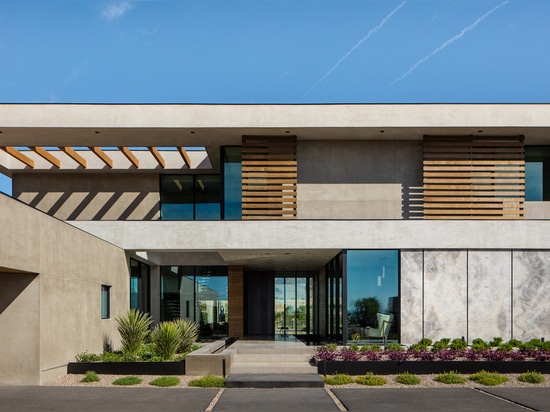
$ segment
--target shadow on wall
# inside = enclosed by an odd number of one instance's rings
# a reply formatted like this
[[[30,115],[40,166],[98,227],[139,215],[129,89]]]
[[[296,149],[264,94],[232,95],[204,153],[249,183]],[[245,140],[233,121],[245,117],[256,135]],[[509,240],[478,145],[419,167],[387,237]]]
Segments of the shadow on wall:
[[[121,192],[111,193],[97,192],[83,193],[57,193],[39,192],[29,199],[30,194],[25,194],[18,198],[33,207],[62,220],[159,220],[160,202],[155,200],[151,204],[150,197],[156,194],[143,192],[137,193]]]
[[[33,281],[38,275],[26,273],[0,273],[0,316],[12,304]]]
[[[158,220],[160,215],[159,174],[109,174],[105,173],[91,174],[55,174],[51,173],[37,174],[21,174],[14,175],[13,182],[13,196],[19,200],[50,215],[62,220]]]

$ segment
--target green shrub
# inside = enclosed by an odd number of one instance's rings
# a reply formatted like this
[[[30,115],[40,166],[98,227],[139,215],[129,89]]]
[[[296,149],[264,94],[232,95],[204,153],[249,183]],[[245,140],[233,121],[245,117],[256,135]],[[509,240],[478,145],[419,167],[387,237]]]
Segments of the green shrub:
[[[421,346],[422,345],[428,346],[432,345],[432,340],[427,338],[424,338],[422,339],[418,342]]]
[[[467,348],[468,345],[466,341],[461,339],[454,339],[450,344],[450,348],[453,349],[458,350]]]
[[[211,375],[207,375],[200,378],[195,379],[190,381],[188,385],[195,387],[218,388],[225,387],[225,378],[218,376]]]
[[[478,338],[477,338],[472,341],[472,347],[474,350],[478,350],[489,349],[490,347],[489,343],[488,343],[482,339]]]
[[[369,372],[363,376],[359,376],[355,381],[359,384],[370,386],[381,386],[387,384],[387,380],[384,378],[380,376],[375,375],[371,372]]]
[[[124,362],[127,358],[120,352],[106,352],[101,355],[100,360],[103,362]]]
[[[477,383],[487,386],[496,386],[506,382],[508,382],[508,378],[496,372],[488,372],[483,370],[471,375],[469,379]]]
[[[425,345],[420,343],[416,343],[409,346],[409,351],[421,351],[427,349],[428,345]]]
[[[512,339],[508,341],[508,344],[512,346],[512,347],[519,348],[523,345],[522,341],[516,339]]]
[[[447,384],[461,384],[466,382],[467,380],[466,378],[456,372],[452,371],[448,372],[447,372],[440,374],[434,378],[435,381]]]
[[[139,384],[143,381],[143,380],[136,376],[126,376],[113,381],[113,385],[127,386]]]
[[[79,381],[85,383],[96,382],[100,381],[100,379],[96,372],[94,371],[86,371],[84,377]]]
[[[336,375],[326,376],[324,378],[325,383],[331,385],[342,385],[349,384],[354,382],[353,378],[349,375],[345,374],[334,374]]]
[[[503,343],[499,345],[498,344],[497,350],[507,352],[513,351],[513,347],[514,348],[510,343]]]
[[[398,343],[390,343],[385,346],[386,351],[387,350],[394,351],[401,351],[405,349]]]
[[[179,331],[180,335],[180,341],[177,349],[177,353],[186,353],[190,352],[193,346],[196,342],[198,338],[199,333],[199,329],[196,323],[186,319],[178,319],[173,322]]]
[[[98,355],[87,351],[80,353],[75,356],[77,362],[95,362],[99,361],[101,357],[99,355]]]
[[[173,376],[164,376],[155,379],[148,383],[151,385],[161,387],[170,387],[178,385],[180,382],[180,378]]]
[[[503,338],[501,337],[494,337],[493,340],[490,341],[489,344],[492,347],[497,347],[503,342]]]
[[[443,338],[433,343],[432,348],[433,351],[439,351],[439,350],[448,348],[449,344],[451,340],[448,338]]]
[[[409,372],[403,372],[405,373],[398,374],[396,378],[396,382],[407,385],[415,385],[420,384],[421,380],[420,379],[417,375],[408,373]]]
[[[149,330],[152,320],[149,315],[136,309],[131,309],[127,314],[116,318],[117,328],[120,334],[123,351],[135,356],[144,342]]]
[[[529,383],[535,384],[539,384],[544,383],[545,379],[542,373],[534,371],[530,371],[532,372],[526,372],[521,374],[518,378],[519,381]]]
[[[154,353],[163,360],[169,360],[173,358],[176,353],[181,341],[181,335],[179,329],[174,322],[160,322],[151,333],[151,340],[154,346]]]

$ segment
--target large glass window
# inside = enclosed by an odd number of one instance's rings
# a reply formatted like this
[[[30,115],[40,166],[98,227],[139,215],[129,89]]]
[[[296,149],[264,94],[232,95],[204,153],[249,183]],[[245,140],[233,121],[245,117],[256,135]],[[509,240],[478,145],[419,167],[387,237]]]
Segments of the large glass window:
[[[220,179],[219,175],[161,175],[160,185],[161,217],[162,220],[219,220],[221,216],[220,197]]]
[[[550,146],[526,146],[525,165],[525,201],[546,201],[550,200]]]
[[[238,147],[223,147],[222,150],[223,173],[224,217],[225,220],[242,220],[242,149],[239,145]]]
[[[199,325],[201,336],[227,336],[228,332],[228,274],[227,267],[176,266],[162,266],[161,271],[161,321],[183,318],[194,321]]]
[[[399,313],[399,254],[397,250],[348,250],[346,259],[347,323],[348,340],[352,335],[359,336],[360,340],[376,337],[380,338],[383,333],[376,335],[375,331],[383,327],[380,323],[382,318],[377,314],[388,315],[393,315],[388,337],[390,339],[398,339],[397,323],[397,317]]]
[[[139,309],[140,311],[150,313],[150,266],[138,261],[134,259],[130,259],[130,308],[135,309]]]

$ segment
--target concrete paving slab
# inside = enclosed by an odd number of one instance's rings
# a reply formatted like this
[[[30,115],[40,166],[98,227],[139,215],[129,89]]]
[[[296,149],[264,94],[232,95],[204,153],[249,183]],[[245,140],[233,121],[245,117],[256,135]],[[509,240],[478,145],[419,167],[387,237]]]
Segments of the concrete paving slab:
[[[305,374],[298,373],[290,374],[268,374],[232,374],[226,379],[226,388],[324,388],[324,382],[320,375],[307,373]]]
[[[550,388],[529,387],[527,388],[484,388],[482,390],[500,397],[539,411],[550,411]]]
[[[324,389],[226,389],[220,398],[213,411],[237,411],[241,412],[252,411],[265,411],[304,412],[339,411],[337,406]]]
[[[418,412],[444,411],[449,412],[468,412],[472,411],[495,412],[525,412],[525,409],[519,406],[469,388],[419,388],[415,389],[401,388],[384,389],[380,388],[367,388],[363,389],[333,389],[333,393],[337,396],[345,407],[350,411],[359,411],[372,410],[378,412],[393,412],[397,411]]]
[[[218,392],[218,389],[147,388],[96,388],[74,387],[0,387],[0,412],[41,411],[72,412],[76,411],[83,412],[111,412],[133,412],[168,411],[189,412],[204,411]]]

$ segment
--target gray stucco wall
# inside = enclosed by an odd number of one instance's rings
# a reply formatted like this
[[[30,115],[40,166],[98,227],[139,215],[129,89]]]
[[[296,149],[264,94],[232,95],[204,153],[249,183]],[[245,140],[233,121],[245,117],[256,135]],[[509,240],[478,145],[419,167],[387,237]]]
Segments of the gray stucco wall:
[[[85,173],[35,173],[31,174],[17,173],[13,175],[13,196],[35,208],[63,220],[158,220],[160,215],[159,175],[152,173]]]
[[[298,171],[298,191],[301,185],[310,184],[375,184],[379,186],[386,184],[399,184],[402,188],[402,202],[403,218],[407,219],[411,216],[415,201],[415,196],[422,185],[422,142],[403,140],[391,141],[371,140],[319,141],[299,140],[297,147]],[[387,199],[376,199],[379,204],[381,200],[394,203],[393,191],[389,187]],[[395,208],[390,208],[387,216],[377,216],[374,218],[395,218]],[[364,205],[358,204],[358,216],[346,216],[350,218],[362,218],[360,210]],[[340,197],[338,201],[354,200]]]
[[[550,330],[550,308],[546,302],[550,291],[550,250],[401,250],[401,299],[402,303],[401,338],[403,343],[413,343],[424,337],[432,339],[465,337],[469,342],[476,338],[489,339],[499,336],[506,340],[513,338],[524,340],[549,336]]]
[[[114,319],[127,311],[129,307],[129,270],[125,252],[121,249],[6,196],[0,194],[0,226],[2,230],[0,245],[0,301],[5,308],[0,312],[1,348],[3,353],[10,355],[0,357],[0,384],[25,384],[34,385],[44,383],[66,372],[66,365],[76,354],[86,350],[93,352],[102,352],[104,337],[112,341],[116,347],[120,342]],[[111,319],[101,319],[101,284],[111,285]]]

